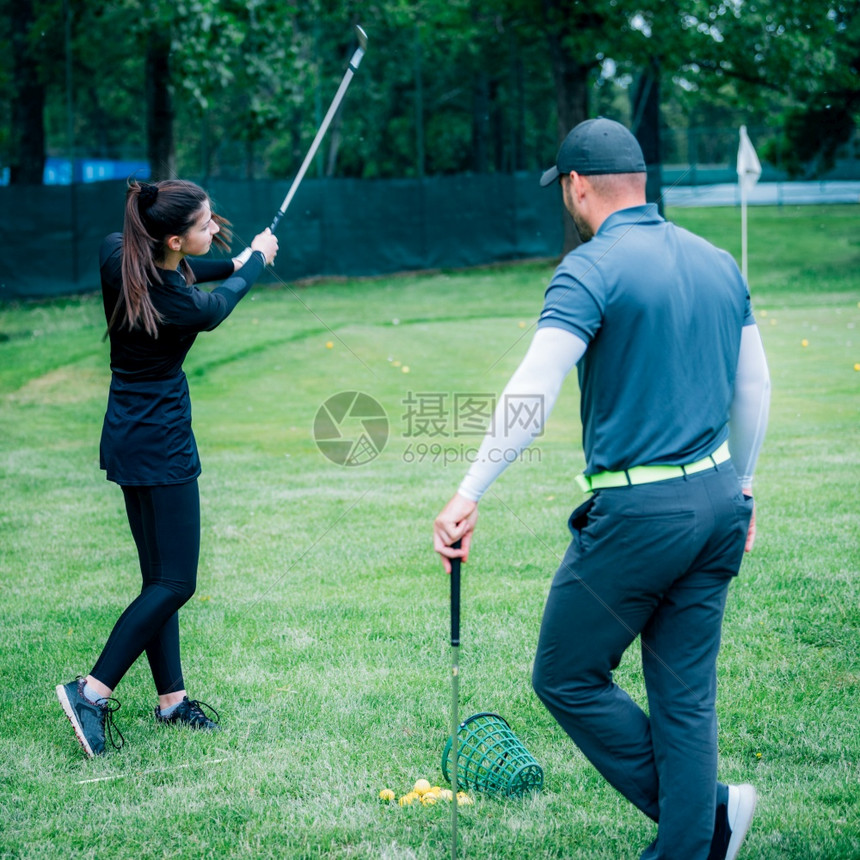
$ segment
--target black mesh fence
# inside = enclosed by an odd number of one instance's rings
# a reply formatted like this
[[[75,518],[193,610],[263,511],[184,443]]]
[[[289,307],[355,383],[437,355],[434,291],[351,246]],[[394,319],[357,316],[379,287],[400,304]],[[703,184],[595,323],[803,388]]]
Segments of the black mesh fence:
[[[306,180],[299,189],[278,229],[281,249],[275,264],[276,277],[288,282],[316,276],[367,276],[413,270],[466,267],[510,260],[561,255],[563,239],[562,205],[558,188],[540,189],[537,174],[437,177],[418,180]],[[99,289],[97,251],[104,235],[122,229],[125,183],[112,181],[70,186],[0,186],[0,300],[57,296]],[[289,182],[212,180],[205,184],[217,209],[234,224],[234,252],[248,243],[255,233],[268,226],[289,188]]]

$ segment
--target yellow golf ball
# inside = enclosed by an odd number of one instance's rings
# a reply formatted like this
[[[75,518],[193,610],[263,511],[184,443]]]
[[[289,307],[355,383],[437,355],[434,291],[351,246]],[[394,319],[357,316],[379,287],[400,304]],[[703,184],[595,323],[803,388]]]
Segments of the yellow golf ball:
[[[400,798],[398,802],[400,806],[411,805],[419,796],[414,792],[410,792]]]
[[[334,345],[332,341],[327,341],[325,345],[327,349],[332,349]]]
[[[855,363],[854,366],[854,370],[856,371],[860,371],[860,363]]]
[[[395,800],[395,794],[392,789],[382,789],[379,793],[379,799],[383,801],[389,802]]]
[[[807,339],[803,339],[801,342],[801,346],[804,347],[806,347],[810,344],[809,343]]]
[[[437,796],[431,792],[428,792],[421,796],[420,800],[423,805],[434,805],[437,801]]]
[[[412,791],[422,796],[431,790],[431,786],[428,780],[421,778],[415,782]]]
[[[407,375],[410,371],[410,369],[408,365],[404,365],[401,369],[403,373],[407,373]]]
[[[440,799],[448,801],[453,801],[453,791],[450,789],[440,789],[439,795]]]
[[[474,803],[473,799],[469,795],[464,792],[458,792],[457,797],[457,801],[458,805],[473,805]]]

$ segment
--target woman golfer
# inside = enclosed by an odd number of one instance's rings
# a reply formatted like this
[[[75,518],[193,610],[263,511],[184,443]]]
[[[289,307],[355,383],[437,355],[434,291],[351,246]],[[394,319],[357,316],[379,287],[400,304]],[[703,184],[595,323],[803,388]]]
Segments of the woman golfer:
[[[226,318],[276,256],[279,243],[268,229],[255,237],[249,248],[232,260],[201,260],[213,243],[228,249],[227,221],[213,213],[207,193],[189,181],[169,180],[146,185],[131,181],[127,192],[123,233],[107,236],[100,250],[101,284],[110,340],[111,381],[100,446],[100,461],[108,479],[120,485],[142,572],[142,590],[120,616],[90,674],[56,688],[61,703],[87,756],[104,753],[106,726],[115,749],[123,744],[114,740],[113,712],[120,707],[111,694],[136,659],[146,650],[159,701],[154,714],[157,722],[209,730],[218,729],[217,712],[208,718],[198,701],[187,698],[180,659],[178,610],[195,592],[200,538],[198,478],[201,468],[191,424],[191,403],[182,363],[199,332],[213,330]],[[224,281],[210,292],[199,289],[196,282]]]

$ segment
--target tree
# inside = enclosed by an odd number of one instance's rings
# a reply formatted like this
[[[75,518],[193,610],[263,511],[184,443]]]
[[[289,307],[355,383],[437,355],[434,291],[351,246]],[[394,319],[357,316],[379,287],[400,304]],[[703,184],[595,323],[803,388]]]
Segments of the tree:
[[[840,148],[850,140],[856,128],[860,102],[860,3],[856,2],[833,3],[827,11],[825,21],[799,21],[805,31],[814,27],[828,50],[811,52],[810,57],[814,65],[809,75],[795,76],[794,103],[785,113],[782,135],[768,151],[768,155],[781,163],[792,176],[819,176],[833,167]]]
[[[669,79],[681,64],[689,48],[687,34],[680,24],[685,14],[677,0],[645,0],[626,23],[623,56],[619,58],[621,67],[627,70],[635,81],[631,96],[631,129],[640,143],[648,169],[646,199],[657,203],[662,213],[662,175],[663,151],[661,111],[665,77]]]
[[[707,91],[732,89],[734,103],[753,109],[775,99],[783,105],[782,138],[768,149],[768,154],[796,175],[817,175],[829,169],[841,144],[847,141],[854,130],[860,105],[860,2],[856,0],[831,0],[825,3],[799,3],[794,0],[747,0],[742,4],[704,4],[696,15],[689,16],[686,25],[700,36],[688,67],[689,78],[699,83],[698,95],[707,96]]]
[[[176,174],[174,123],[175,118],[171,69],[171,38],[168,32],[155,28],[146,34],[146,47],[144,71],[144,81],[147,154],[152,177],[157,180],[173,178]]]
[[[42,39],[40,30],[36,27],[37,13],[33,0],[7,0],[3,5],[4,18],[9,21],[8,33],[11,46],[12,71],[9,86],[11,98],[9,149],[10,184],[42,184],[45,159],[45,136],[44,121],[45,87],[39,60],[39,47]]]
[[[81,153],[111,157],[148,154],[156,175],[293,176],[355,49],[352,24],[362,22],[371,41],[357,82],[332,126],[317,163],[318,174],[371,178],[540,169],[551,163],[561,138],[579,121],[600,112],[631,124],[651,165],[649,199],[658,196],[667,109],[674,125],[700,122],[708,114],[721,123],[736,123],[733,112],[745,107],[785,114],[786,133],[778,157],[823,170],[856,120],[860,43],[856,0],[801,5],[797,0],[684,0],[494,0],[308,0],[116,0],[108,5],[81,0],[0,0],[0,33],[11,45],[0,59],[0,155],[20,182],[25,161],[31,178],[40,176],[45,150],[65,152],[68,137],[62,38],[63,3],[71,10],[75,144]]]

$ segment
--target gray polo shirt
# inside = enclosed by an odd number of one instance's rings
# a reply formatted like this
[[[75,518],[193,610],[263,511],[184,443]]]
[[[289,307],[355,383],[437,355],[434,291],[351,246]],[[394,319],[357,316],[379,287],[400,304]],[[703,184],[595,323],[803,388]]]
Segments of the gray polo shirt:
[[[589,344],[578,366],[586,475],[649,464],[688,464],[708,455],[727,439],[729,410],[733,395],[742,326],[754,323],[747,286],[732,256],[701,238],[662,219],[653,203],[612,213],[593,238],[565,256],[548,287],[538,326],[563,327]]]

